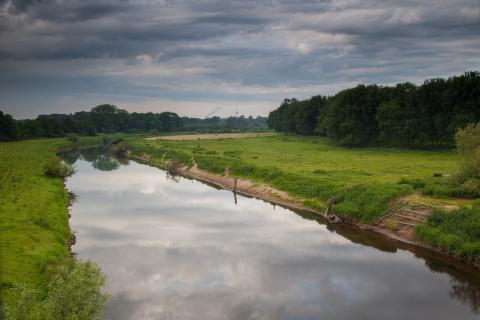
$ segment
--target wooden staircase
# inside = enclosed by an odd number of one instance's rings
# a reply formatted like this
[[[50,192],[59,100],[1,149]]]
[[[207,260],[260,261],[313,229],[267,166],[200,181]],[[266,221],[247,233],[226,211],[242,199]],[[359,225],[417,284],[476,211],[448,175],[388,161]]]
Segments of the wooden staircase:
[[[418,224],[425,222],[428,216],[434,208],[447,209],[446,207],[432,205],[430,204],[413,201],[401,200],[384,213],[384,215],[375,221],[375,224],[385,228],[394,229],[403,233],[408,233],[413,232],[413,228]]]

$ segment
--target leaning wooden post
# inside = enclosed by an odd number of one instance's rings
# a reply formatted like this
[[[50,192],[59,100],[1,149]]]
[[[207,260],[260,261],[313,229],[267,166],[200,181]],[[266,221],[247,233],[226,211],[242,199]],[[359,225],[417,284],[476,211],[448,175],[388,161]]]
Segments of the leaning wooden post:
[[[235,176],[234,180],[234,184],[233,191],[235,204],[237,205],[236,189],[237,185],[237,179]]]

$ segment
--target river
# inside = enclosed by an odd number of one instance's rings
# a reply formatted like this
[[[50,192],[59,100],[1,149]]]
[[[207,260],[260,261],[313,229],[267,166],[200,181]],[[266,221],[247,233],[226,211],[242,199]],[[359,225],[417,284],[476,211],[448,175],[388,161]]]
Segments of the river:
[[[71,208],[70,224],[78,239],[72,249],[79,259],[90,259],[99,265],[107,278],[106,290],[110,297],[104,317],[111,319],[208,319],[403,319],[480,319],[480,275],[466,266],[419,249],[410,248],[377,235],[350,227],[327,227],[321,219],[305,213],[299,213],[256,199],[239,196],[187,178],[168,176],[165,171],[131,161],[117,159],[96,149],[66,153],[63,158],[76,166],[77,173],[67,180],[67,188],[77,196]]]

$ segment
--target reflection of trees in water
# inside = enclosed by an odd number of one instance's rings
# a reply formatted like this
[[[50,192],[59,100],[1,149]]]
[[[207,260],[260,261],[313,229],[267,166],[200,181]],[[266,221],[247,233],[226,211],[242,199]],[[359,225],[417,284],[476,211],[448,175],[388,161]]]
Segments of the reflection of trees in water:
[[[459,278],[451,278],[451,283],[452,287],[450,293],[450,295],[465,304],[469,304],[473,312],[480,313],[480,286],[474,284],[468,281],[457,279]]]
[[[364,246],[372,247],[385,252],[395,252],[399,249],[406,249],[410,251],[418,258],[425,262],[426,267],[433,272],[444,273],[449,274],[451,284],[450,297],[470,306],[473,312],[480,313],[480,278],[479,280],[476,271],[473,267],[445,256],[433,253],[431,251],[417,247],[409,246],[390,239],[376,233],[368,231],[363,231],[348,225],[331,225],[327,224],[327,229],[332,232],[336,232],[354,243],[360,244]],[[323,226],[326,222],[320,217],[312,212],[295,212],[305,219],[316,221]]]
[[[68,151],[60,153],[60,158],[61,156],[62,160],[66,162],[67,164],[72,165],[77,161],[80,156],[81,152],[80,149],[73,149]]]
[[[92,164],[93,168],[103,171],[111,171],[116,170],[122,165],[128,165],[128,159],[119,157],[117,157],[103,148],[89,148],[85,149],[74,149],[60,154],[61,158],[66,162],[71,165],[75,163],[78,159],[82,159]]]
[[[99,155],[96,160],[92,162],[92,166],[96,169],[103,171],[111,171],[116,170],[120,167],[120,163],[112,156],[109,154],[104,154],[106,153]]]
[[[91,163],[97,160],[100,156],[106,152],[107,151],[102,148],[90,148],[86,149],[82,149],[81,151],[81,155],[82,159],[86,161]]]
[[[480,313],[480,279],[477,279],[476,272],[472,267],[463,264],[450,259],[450,264],[444,262],[438,259],[429,259],[425,259],[425,264],[432,272],[445,273],[450,275],[451,288],[450,293],[451,297],[460,301],[461,302],[470,306],[473,312]]]

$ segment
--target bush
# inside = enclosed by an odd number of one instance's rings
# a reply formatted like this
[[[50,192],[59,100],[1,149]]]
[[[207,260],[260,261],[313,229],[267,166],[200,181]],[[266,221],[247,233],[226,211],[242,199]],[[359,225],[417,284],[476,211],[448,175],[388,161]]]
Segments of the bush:
[[[108,298],[101,290],[105,283],[105,278],[101,273],[99,267],[88,261],[83,263],[73,262],[59,267],[47,287],[47,293],[44,299],[40,299],[37,291],[25,285],[16,285],[14,289],[14,302],[6,308],[6,320],[61,320],[94,320],[101,319],[101,313]]]
[[[110,148],[110,152],[120,157],[125,157],[127,153],[128,149],[128,145],[127,143],[122,141],[111,145]]]
[[[107,300],[107,296],[100,291],[105,283],[105,278],[101,273],[99,268],[88,261],[83,263],[76,263],[59,268],[48,287],[48,292],[47,297],[44,302],[44,309],[48,319],[82,320],[93,319],[100,319],[100,312],[104,309],[104,305]]]
[[[459,189],[464,196],[471,198],[475,198],[480,197],[480,179],[475,177],[474,178],[470,178],[463,183],[460,187]]]
[[[79,136],[75,133],[67,133],[66,136],[67,139],[71,142],[75,144],[79,141]]]
[[[49,160],[44,166],[44,171],[45,175],[56,178],[63,178],[63,179],[72,175],[76,172],[75,171],[73,167],[57,158],[56,158]]]
[[[17,284],[12,288],[12,292],[13,304],[6,307],[5,314],[5,320],[25,320],[42,319],[46,318],[42,314],[41,310],[41,306],[38,304],[37,299],[38,294],[37,291],[22,283],[21,284]]]
[[[480,179],[480,123],[477,124],[468,126],[466,128],[458,130],[455,137],[456,141],[457,151],[462,158],[460,171],[456,177],[456,181],[464,185],[466,189],[470,189],[474,183],[478,188],[478,179]]]

